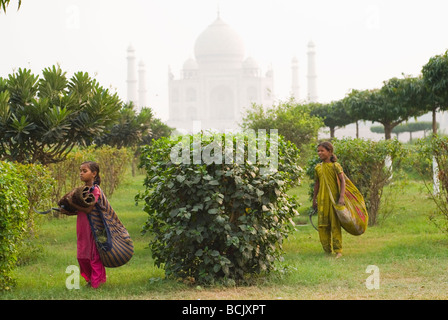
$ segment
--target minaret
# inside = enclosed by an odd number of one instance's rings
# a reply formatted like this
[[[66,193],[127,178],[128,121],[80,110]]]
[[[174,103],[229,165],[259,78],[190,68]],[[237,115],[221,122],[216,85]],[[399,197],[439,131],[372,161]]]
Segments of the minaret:
[[[310,102],[317,102],[318,97],[317,94],[317,81],[316,66],[315,55],[316,57],[315,45],[311,40],[308,44],[308,53],[307,51],[308,59],[308,73],[307,77],[308,83],[308,97],[307,97]]]
[[[146,74],[145,65],[143,61],[140,61],[138,67],[138,105],[140,108],[147,107],[146,102],[146,92],[147,94],[146,87]]]
[[[293,57],[291,66],[292,76],[292,81],[291,96],[296,100],[294,101],[298,101],[299,97],[299,74],[298,70],[299,68],[298,63],[298,59],[295,57]]]
[[[127,85],[127,96],[128,102],[133,102],[136,107],[137,105],[137,97],[138,99],[137,92],[137,77],[136,66],[135,49],[130,45],[127,50],[127,81],[126,79]]]

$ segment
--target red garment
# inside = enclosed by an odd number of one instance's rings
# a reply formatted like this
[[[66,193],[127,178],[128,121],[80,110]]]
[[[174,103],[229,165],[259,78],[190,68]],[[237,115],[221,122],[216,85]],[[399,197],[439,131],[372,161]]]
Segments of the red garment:
[[[89,222],[88,218],[86,213],[78,211],[77,216],[77,257],[80,268],[81,274],[88,283],[89,281],[92,287],[97,288],[102,283],[106,282],[106,274],[104,265],[101,261],[92,231]],[[100,190],[96,185],[92,192],[97,202],[100,195]]]

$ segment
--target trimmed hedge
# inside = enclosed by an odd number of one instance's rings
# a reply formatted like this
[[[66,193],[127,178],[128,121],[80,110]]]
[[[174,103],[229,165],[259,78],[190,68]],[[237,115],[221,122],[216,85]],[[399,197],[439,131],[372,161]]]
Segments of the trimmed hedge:
[[[27,232],[27,218],[29,207],[29,203],[27,197],[27,187],[16,168],[12,163],[0,161],[0,290],[8,290],[15,282],[11,274],[16,265],[21,241]]]
[[[435,210],[430,214],[430,220],[441,230],[446,233],[448,233],[448,137],[435,135],[427,139],[423,139],[419,141],[417,151],[418,155],[422,162],[426,163],[425,168],[421,168],[421,175],[427,189],[428,195],[434,202],[436,206]],[[437,186],[434,186],[434,173],[438,181],[437,182]],[[438,165],[435,169],[433,166],[433,161]],[[432,170],[436,169],[435,174]]]

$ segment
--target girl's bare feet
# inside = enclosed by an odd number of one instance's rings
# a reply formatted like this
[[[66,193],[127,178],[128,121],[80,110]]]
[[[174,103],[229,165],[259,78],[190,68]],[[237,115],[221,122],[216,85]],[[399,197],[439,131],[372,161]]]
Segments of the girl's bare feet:
[[[337,253],[335,258],[338,259],[341,257],[342,257],[342,253],[338,252],[340,253]]]

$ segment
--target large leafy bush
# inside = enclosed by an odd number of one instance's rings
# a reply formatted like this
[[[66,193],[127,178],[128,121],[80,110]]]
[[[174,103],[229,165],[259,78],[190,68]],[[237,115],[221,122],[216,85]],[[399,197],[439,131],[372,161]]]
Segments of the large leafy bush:
[[[50,170],[45,166],[38,164],[26,164],[16,163],[14,164],[21,179],[23,179],[21,183],[27,186],[26,196],[30,205],[29,209],[26,216],[27,223],[27,227],[30,237],[32,238],[37,235],[37,221],[40,217],[35,212],[32,208],[51,207],[51,194],[56,182],[51,175]]]
[[[346,138],[334,141],[334,146],[338,157],[347,175],[355,184],[364,196],[369,214],[369,225],[375,225],[378,221],[381,204],[386,208],[394,205],[389,201],[386,203],[382,202],[384,191],[384,187],[390,184],[394,175],[398,175],[398,170],[393,170],[399,168],[402,160],[406,158],[404,155],[405,151],[399,141],[395,139],[378,141]]]
[[[26,233],[26,221],[29,204],[26,196],[27,192],[27,187],[20,178],[20,176],[14,165],[8,162],[0,162],[0,290],[8,290],[15,281],[12,275],[12,271],[16,265],[19,251],[18,249],[21,241]]]
[[[298,166],[299,150],[280,136],[277,144],[278,167],[271,170],[262,165],[263,158],[259,148],[256,161],[250,162],[249,139],[245,139],[243,145],[241,135],[211,135],[185,136],[178,140],[163,138],[155,141],[153,145],[144,147],[142,151],[141,164],[147,171],[147,176],[145,181],[146,191],[135,198],[145,200],[144,210],[150,215],[142,231],[152,234],[150,246],[156,265],[165,267],[166,276],[198,283],[212,283],[218,280],[236,281],[243,280],[249,275],[273,270],[275,261],[281,258],[282,243],[293,228],[292,216],[297,215],[295,199],[287,195],[288,188],[298,184],[303,170]],[[225,152],[231,151],[236,153],[244,149],[245,159],[244,163],[230,163],[223,158],[219,161],[225,141]],[[180,164],[172,160],[173,151],[181,141],[185,142],[182,147],[185,153]],[[272,136],[267,143],[267,158],[274,156]],[[207,161],[208,156],[218,161],[214,162]]]

